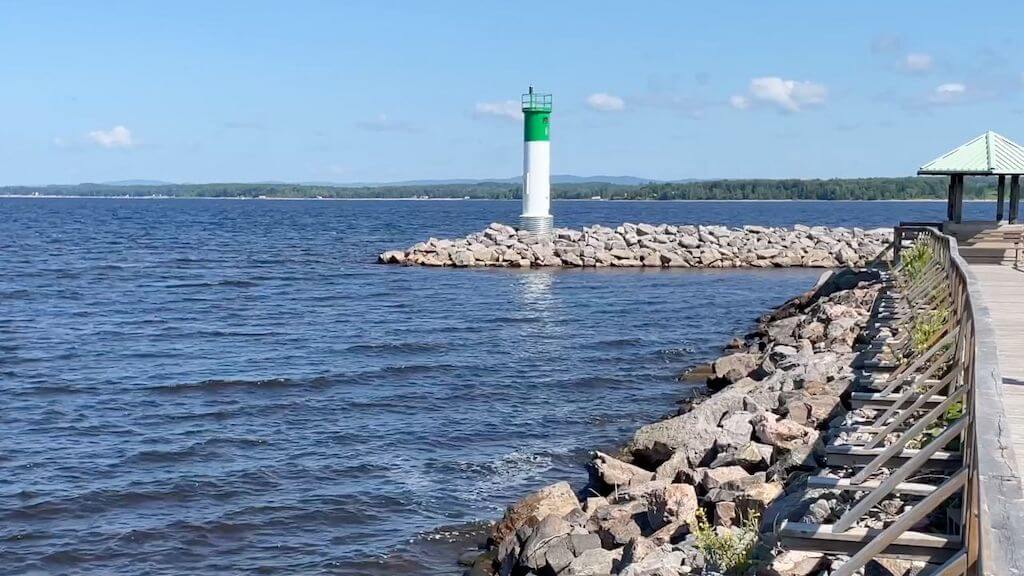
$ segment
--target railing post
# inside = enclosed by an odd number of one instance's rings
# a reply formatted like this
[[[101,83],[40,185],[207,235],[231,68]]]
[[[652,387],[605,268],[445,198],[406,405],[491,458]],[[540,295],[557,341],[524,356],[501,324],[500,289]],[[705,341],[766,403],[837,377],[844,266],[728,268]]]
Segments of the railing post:
[[[901,226],[895,227],[893,232],[894,236],[893,247],[893,259],[892,266],[894,267],[898,265],[900,261],[900,256],[902,245],[904,229]]]

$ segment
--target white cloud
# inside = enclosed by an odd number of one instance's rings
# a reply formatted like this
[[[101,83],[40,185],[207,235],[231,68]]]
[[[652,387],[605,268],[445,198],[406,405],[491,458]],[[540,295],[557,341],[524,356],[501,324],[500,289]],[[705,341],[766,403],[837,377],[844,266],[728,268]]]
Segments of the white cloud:
[[[111,149],[116,148],[131,148],[135,146],[136,142],[133,138],[131,131],[123,125],[119,125],[107,130],[96,130],[88,133],[88,138],[95,143],[105,148]]]
[[[766,103],[776,106],[784,111],[793,113],[798,112],[809,106],[823,104],[827,96],[827,89],[824,85],[813,82],[789,80],[778,77],[763,77],[751,79],[749,86],[749,96],[733,96],[729,103],[740,110],[750,106],[754,101]]]
[[[595,110],[605,112],[611,112],[622,111],[625,107],[625,103],[622,98],[606,93],[596,93],[586,97],[586,102],[589,107]]]
[[[925,72],[931,69],[933,65],[933,59],[931,55],[924,53],[909,53],[904,57],[903,64],[903,68],[910,72]]]
[[[751,103],[749,98],[745,96],[739,95],[732,95],[729,100],[730,105],[735,109],[744,110],[750,107]]]
[[[929,98],[930,102],[938,104],[948,104],[960,101],[966,96],[968,91],[966,85],[962,83],[946,83],[938,86],[934,89]]]
[[[504,101],[482,102],[476,103],[474,109],[475,115],[484,116],[495,116],[519,121],[522,117],[521,103],[513,100],[506,100]]]

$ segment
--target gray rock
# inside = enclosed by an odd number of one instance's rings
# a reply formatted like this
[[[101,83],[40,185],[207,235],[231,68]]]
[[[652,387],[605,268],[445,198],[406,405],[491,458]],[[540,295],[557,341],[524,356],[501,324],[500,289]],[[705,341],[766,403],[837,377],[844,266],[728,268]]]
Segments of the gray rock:
[[[589,550],[601,548],[601,540],[599,535],[590,533],[585,533],[581,534],[570,534],[569,538],[574,555],[579,556]]]
[[[687,528],[695,523],[695,515],[698,505],[695,488],[688,484],[669,484],[663,488],[649,492],[646,498],[648,523],[653,530],[659,530],[670,525],[681,525],[685,524]]]
[[[676,472],[686,466],[695,467],[711,461],[715,444],[718,437],[717,425],[727,412],[749,410],[774,409],[778,401],[778,393],[767,390],[761,383],[746,378],[715,394],[685,414],[641,427],[623,451],[634,460],[657,466],[665,462],[678,452],[683,453],[674,458],[677,464]],[[668,471],[658,469],[657,478],[667,478]]]
[[[675,252],[663,252],[658,255],[662,265],[666,267],[688,267],[689,265],[687,261],[679,254]]]
[[[688,249],[692,249],[696,248],[700,245],[700,241],[697,237],[688,235],[681,235],[678,240],[678,244],[683,247]]]
[[[473,266],[475,263],[475,259],[472,253],[467,250],[460,250],[451,255],[452,261],[455,266],[460,267],[464,267]]]
[[[560,572],[570,565],[575,556],[571,549],[570,535],[566,535],[558,538],[547,546],[544,556],[546,564],[552,572],[556,573]]]
[[[497,523],[492,532],[493,541],[500,543],[524,526],[532,527],[537,525],[541,520],[550,515],[563,517],[579,507],[578,500],[567,482],[560,482],[545,487],[527,496],[508,508],[502,520]]]
[[[592,549],[585,552],[573,560],[570,564],[561,574],[568,576],[604,576],[612,573],[613,565],[618,558],[614,552],[602,549]]]
[[[719,384],[734,383],[747,376],[757,368],[759,363],[759,359],[758,355],[746,353],[737,353],[717,358],[712,365],[712,369],[715,379]]]
[[[720,446],[741,446],[746,444],[750,441],[753,431],[753,427],[751,423],[754,414],[746,411],[735,411],[727,414],[719,424],[721,434],[715,443]]]
[[[737,516],[736,504],[731,501],[721,501],[715,503],[714,522],[715,526],[722,526],[729,527],[736,524]]]
[[[560,546],[568,547],[568,536],[571,530],[571,526],[557,515],[551,514],[544,518],[534,529],[529,537],[524,543],[519,556],[519,564],[534,570],[538,570],[547,564],[546,552],[551,545],[557,542],[561,542]]]
[[[390,250],[392,251],[387,251],[381,254],[378,259],[381,263],[394,264],[403,264],[406,260],[406,256],[404,252],[397,250]]]
[[[771,463],[774,450],[772,446],[751,441],[738,447],[730,445],[723,451],[719,445],[719,452],[714,461],[710,464],[710,468],[716,468],[724,466],[741,466],[749,472],[767,468]]]
[[[607,487],[616,487],[620,486],[627,487],[651,481],[654,477],[654,473],[624,462],[601,452],[594,452],[589,468],[592,477]]]
[[[579,267],[583,266],[583,260],[578,256],[570,253],[566,253],[560,257],[562,263],[568,266]]]
[[[641,535],[642,531],[634,516],[644,509],[643,503],[638,501],[621,504],[613,504],[600,508],[591,517],[587,525],[588,531],[599,535],[603,546],[610,549],[625,545],[632,538]]]
[[[749,478],[752,476],[740,466],[725,466],[708,470],[703,474],[702,484],[705,490],[720,489],[724,489],[729,490],[726,484]]]
[[[619,572],[619,576],[678,576],[681,572],[686,556],[684,552],[677,550],[668,545],[662,545],[652,549],[645,554],[642,559],[634,562],[626,562],[626,556],[624,552],[622,565],[626,566]]]

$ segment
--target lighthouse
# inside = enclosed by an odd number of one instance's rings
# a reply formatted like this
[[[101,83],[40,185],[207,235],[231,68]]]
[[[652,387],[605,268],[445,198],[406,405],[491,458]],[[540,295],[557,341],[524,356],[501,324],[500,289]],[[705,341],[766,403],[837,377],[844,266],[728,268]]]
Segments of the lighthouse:
[[[539,235],[549,235],[553,227],[553,219],[550,213],[550,134],[549,121],[552,108],[552,96],[548,94],[536,94],[531,86],[528,93],[522,95],[522,110],[524,117],[524,164],[522,194],[522,213],[520,219],[520,229]]]

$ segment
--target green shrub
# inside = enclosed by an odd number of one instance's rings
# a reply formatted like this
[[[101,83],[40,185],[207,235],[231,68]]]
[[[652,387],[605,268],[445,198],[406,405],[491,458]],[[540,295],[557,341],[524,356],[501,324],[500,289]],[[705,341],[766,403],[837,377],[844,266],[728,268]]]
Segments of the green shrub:
[[[933,256],[932,247],[927,243],[922,241],[918,241],[901,254],[902,268],[902,277],[906,282],[911,283],[919,279],[924,273]]]
[[[920,314],[914,318],[911,330],[912,345],[915,352],[922,353],[947,323],[949,316],[949,311],[946,307],[933,311]]]
[[[703,508],[698,508],[696,512],[696,523],[695,532],[697,543],[697,548],[703,553],[707,566],[726,574],[738,575],[742,574],[750,567],[752,555],[759,536],[759,514],[752,514],[742,521],[739,530],[725,532],[720,535],[708,521]]]
[[[964,412],[964,406],[962,400],[952,404],[942,416],[938,418],[932,423],[919,435],[906,444],[908,448],[917,449],[927,445],[932,439],[936,438],[950,426],[962,417]],[[959,439],[955,439],[950,446],[955,450],[959,450]]]

